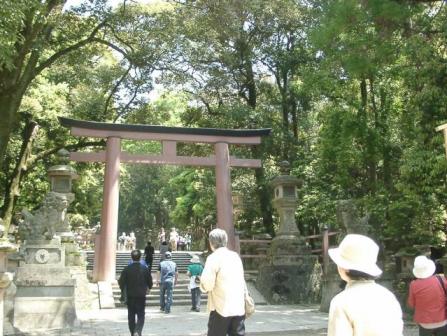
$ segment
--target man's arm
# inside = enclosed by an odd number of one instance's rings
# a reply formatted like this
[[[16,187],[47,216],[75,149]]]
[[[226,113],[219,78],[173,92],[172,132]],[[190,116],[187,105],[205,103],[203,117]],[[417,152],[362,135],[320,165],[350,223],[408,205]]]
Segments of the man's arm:
[[[202,292],[208,292],[212,290],[214,288],[215,284],[218,267],[216,263],[211,256],[207,258],[203,271],[200,278],[200,288]]]
[[[127,282],[127,267],[125,267],[122,272],[118,281],[119,286],[121,291],[124,289]]]

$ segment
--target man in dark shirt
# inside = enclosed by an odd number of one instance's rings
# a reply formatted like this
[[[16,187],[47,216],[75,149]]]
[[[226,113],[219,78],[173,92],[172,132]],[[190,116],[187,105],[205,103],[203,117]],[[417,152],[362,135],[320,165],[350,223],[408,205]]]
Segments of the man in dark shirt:
[[[131,252],[132,263],[124,268],[118,282],[122,293],[124,293],[127,298],[128,318],[128,323],[131,336],[141,336],[145,317],[145,306],[147,290],[152,288],[152,278],[148,268],[140,263],[141,253],[138,249]]]
[[[147,244],[145,248],[145,261],[149,270],[150,273],[152,269],[153,260],[154,248],[151,244],[151,242],[147,242]]]

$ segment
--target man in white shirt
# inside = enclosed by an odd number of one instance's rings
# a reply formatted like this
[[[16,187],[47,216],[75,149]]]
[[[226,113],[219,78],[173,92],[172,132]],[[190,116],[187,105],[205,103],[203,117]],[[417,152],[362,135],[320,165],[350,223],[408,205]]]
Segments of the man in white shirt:
[[[245,312],[244,299],[245,285],[244,272],[242,262],[239,256],[236,252],[226,249],[228,238],[226,232],[221,229],[215,229],[210,232],[209,237],[210,247],[213,252],[207,259],[201,277],[200,286],[201,292],[208,292],[208,311],[210,312],[208,326],[208,331],[207,336],[245,336]]]

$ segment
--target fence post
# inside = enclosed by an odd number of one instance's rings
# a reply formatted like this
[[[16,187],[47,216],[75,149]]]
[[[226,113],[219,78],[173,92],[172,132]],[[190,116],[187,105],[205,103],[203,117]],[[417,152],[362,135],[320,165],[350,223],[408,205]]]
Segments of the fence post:
[[[323,276],[326,276],[327,274],[328,265],[329,261],[328,255],[329,243],[329,229],[327,225],[324,225],[323,228],[323,240],[322,244],[323,262]]]

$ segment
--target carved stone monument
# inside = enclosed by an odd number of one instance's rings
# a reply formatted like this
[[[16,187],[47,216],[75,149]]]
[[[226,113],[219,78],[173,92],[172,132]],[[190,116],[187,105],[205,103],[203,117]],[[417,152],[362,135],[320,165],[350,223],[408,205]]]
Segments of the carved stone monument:
[[[273,204],[279,213],[280,221],[277,233],[270,246],[267,263],[260,267],[256,286],[269,302],[282,304],[295,303],[304,303],[317,302],[319,295],[319,279],[321,275],[321,267],[318,263],[317,257],[312,254],[304,239],[299,233],[295,219],[295,211],[297,203],[297,193],[300,182],[296,177],[291,176],[288,162],[280,163],[281,175],[275,178],[272,182],[274,189],[274,197]]]
[[[15,282],[17,290],[14,302],[14,327],[23,332],[44,329],[60,329],[72,326],[76,320],[75,301],[75,281],[72,276],[70,270],[66,263],[66,246],[70,247],[73,242],[66,214],[68,205],[73,201],[74,197],[71,193],[71,181],[76,175],[71,167],[61,166],[54,166],[49,169],[52,188],[45,198],[41,207],[33,213],[23,210],[24,220],[20,229],[20,235],[25,242],[22,246],[21,251],[23,258],[16,272]]]
[[[337,207],[337,212],[336,212],[338,224],[342,229],[342,234],[338,236],[338,241],[340,242],[346,234],[351,234],[353,233],[371,236],[371,227],[369,223],[369,213],[362,217],[359,216],[357,208],[353,200],[348,200],[342,200],[338,202]],[[341,291],[343,287],[343,283],[338,273],[336,264],[330,261],[327,267],[327,273],[324,275],[322,283],[322,296],[320,306],[320,311],[327,312],[329,311],[330,302],[335,295]]]

